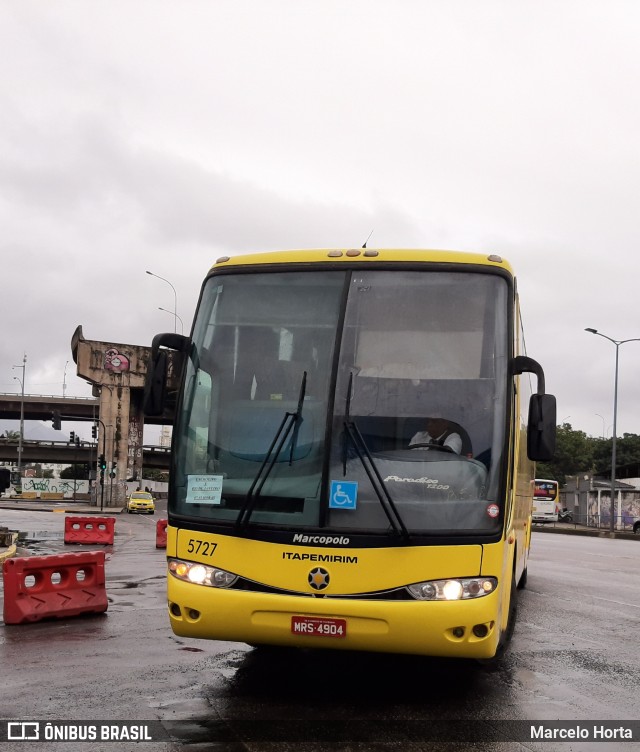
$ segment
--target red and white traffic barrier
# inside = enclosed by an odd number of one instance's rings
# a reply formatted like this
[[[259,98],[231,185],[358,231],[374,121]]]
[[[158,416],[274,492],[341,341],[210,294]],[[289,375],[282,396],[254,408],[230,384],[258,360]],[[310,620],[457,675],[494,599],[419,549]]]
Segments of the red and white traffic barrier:
[[[101,551],[44,556],[22,557],[8,559],[3,562],[4,594],[4,624],[20,624],[34,622],[49,618],[65,618],[87,613],[101,613],[107,610],[108,604],[105,586],[105,553]]]
[[[101,544],[110,545],[114,543],[115,525],[115,519],[112,517],[98,517],[94,516],[82,517],[76,517],[70,516],[65,518],[64,543],[93,544]]]
[[[156,526],[156,548],[167,548],[167,529],[168,519],[158,519]]]

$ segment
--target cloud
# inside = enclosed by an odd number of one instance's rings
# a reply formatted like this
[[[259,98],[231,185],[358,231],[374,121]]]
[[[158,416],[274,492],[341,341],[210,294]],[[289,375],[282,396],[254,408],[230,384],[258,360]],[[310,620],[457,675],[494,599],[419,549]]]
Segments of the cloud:
[[[618,339],[638,337],[636,283],[639,108],[631,95],[640,79],[635,33],[640,11],[630,4],[525,2],[506,6],[502,2],[440,4],[435,2],[271,3],[111,3],[108,10],[94,3],[62,0],[54,8],[26,0],[0,7],[0,58],[7,73],[0,82],[0,209],[3,280],[0,312],[10,331],[0,342],[0,390],[14,391],[13,367],[27,353],[27,390],[60,395],[73,332],[80,323],[89,339],[147,344],[156,332],[169,327],[174,295],[168,285],[143,273],[148,269],[171,281],[177,291],[178,312],[188,326],[206,270],[218,255],[265,249],[359,246],[372,233],[368,246],[445,248],[499,253],[509,259],[517,272],[529,352],[545,366],[548,386],[558,395],[560,417],[571,414],[574,425],[597,435],[602,429],[601,415],[612,416],[614,346],[583,331],[590,325]],[[630,342],[620,350],[620,428],[640,433],[640,396],[633,383],[640,366],[640,347]],[[65,374],[69,394],[89,391],[69,365]]]

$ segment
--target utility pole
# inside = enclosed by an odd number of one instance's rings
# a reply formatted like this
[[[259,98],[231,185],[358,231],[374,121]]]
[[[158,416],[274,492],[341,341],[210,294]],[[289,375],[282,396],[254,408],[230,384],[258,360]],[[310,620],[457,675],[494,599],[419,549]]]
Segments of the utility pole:
[[[20,485],[22,488],[22,459],[24,435],[24,403],[25,381],[25,374],[27,357],[25,352],[23,358],[23,362],[21,366],[13,366],[13,368],[22,368],[22,379],[15,376],[13,377],[20,382],[21,386],[20,421],[19,441],[18,452],[18,473]]]

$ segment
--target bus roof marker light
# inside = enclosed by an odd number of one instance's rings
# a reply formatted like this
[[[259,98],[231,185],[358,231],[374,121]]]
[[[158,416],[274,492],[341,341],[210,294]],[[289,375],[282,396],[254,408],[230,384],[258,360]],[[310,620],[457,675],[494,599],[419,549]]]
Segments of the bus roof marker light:
[[[497,263],[502,263],[503,261],[502,257],[499,257],[501,256],[494,254],[490,254],[487,258],[489,261]]]
[[[229,261],[230,261],[231,257],[227,256],[225,256],[218,258],[216,261],[216,263],[223,263]]]
[[[333,251],[329,251],[327,254],[328,257],[340,257],[344,254],[343,253],[342,251],[334,250]]]
[[[358,249],[351,249],[346,251],[346,256],[349,257],[356,257],[360,255],[361,255],[361,251]]]
[[[363,256],[368,257],[377,257],[380,253],[376,250],[371,249],[371,250],[368,249],[364,251]]]

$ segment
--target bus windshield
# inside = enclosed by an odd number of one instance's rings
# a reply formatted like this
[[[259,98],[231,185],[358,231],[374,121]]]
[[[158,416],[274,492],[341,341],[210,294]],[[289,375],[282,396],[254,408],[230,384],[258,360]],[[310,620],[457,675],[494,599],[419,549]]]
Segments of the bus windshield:
[[[554,502],[556,501],[558,486],[558,482],[554,480],[547,480],[535,479],[534,495],[536,499],[548,500]]]
[[[320,529],[338,534],[402,535],[495,534],[501,527],[501,489],[507,413],[507,365],[510,354],[509,281],[501,275],[459,270],[426,271],[349,268],[257,271],[212,274],[203,288],[186,368],[184,392],[176,419],[177,442],[172,465],[172,514],[216,524],[264,529]]]

